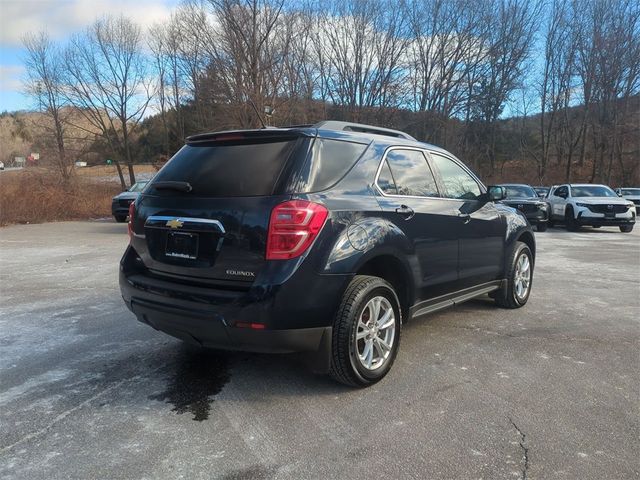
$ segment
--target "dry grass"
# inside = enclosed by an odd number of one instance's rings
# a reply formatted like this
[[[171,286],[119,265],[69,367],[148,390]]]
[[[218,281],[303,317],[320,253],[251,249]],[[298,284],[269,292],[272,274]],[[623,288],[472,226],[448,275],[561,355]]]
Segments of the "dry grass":
[[[121,190],[117,182],[97,182],[83,176],[79,176],[65,186],[56,175],[44,169],[32,169],[20,171],[5,172],[0,175],[0,226],[19,223],[42,223],[42,222],[106,217],[111,215],[111,198]]]

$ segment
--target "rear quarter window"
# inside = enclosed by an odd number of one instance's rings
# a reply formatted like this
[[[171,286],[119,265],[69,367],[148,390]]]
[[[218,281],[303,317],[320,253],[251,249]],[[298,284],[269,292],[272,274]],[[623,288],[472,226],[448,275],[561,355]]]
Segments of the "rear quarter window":
[[[343,178],[346,173],[352,168],[366,149],[368,145],[346,141],[320,138],[316,138],[311,149],[311,155],[301,173],[301,180],[302,184],[300,193],[318,192],[330,188]]]

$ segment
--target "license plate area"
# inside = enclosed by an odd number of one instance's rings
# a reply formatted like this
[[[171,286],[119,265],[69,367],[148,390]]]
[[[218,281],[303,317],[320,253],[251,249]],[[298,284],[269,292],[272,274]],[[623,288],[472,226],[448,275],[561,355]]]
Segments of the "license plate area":
[[[198,258],[198,247],[199,239],[198,234],[182,232],[167,232],[167,238],[165,251],[165,255],[168,257],[193,260]]]
[[[605,212],[605,218],[609,219],[611,218],[615,218],[616,216],[615,212]]]

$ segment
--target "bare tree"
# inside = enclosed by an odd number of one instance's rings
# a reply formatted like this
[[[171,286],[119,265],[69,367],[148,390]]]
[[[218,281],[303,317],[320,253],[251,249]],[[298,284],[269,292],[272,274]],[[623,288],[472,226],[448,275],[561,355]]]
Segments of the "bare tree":
[[[185,126],[183,108],[183,101],[185,86],[185,73],[191,69],[185,68],[184,50],[185,37],[190,31],[185,32],[181,28],[180,15],[181,9],[173,14],[168,22],[155,28],[151,36],[150,42],[156,42],[157,55],[162,57],[163,70],[165,75],[166,89],[164,96],[168,108],[172,110],[174,121],[175,137],[180,145],[185,139]]]
[[[569,0],[554,0],[549,8],[547,24],[544,33],[545,37],[544,60],[539,88],[540,102],[539,127],[539,137],[540,141],[539,154],[535,155],[537,163],[538,177],[541,182],[545,179],[553,145],[555,149],[558,164],[562,161],[564,156],[569,153],[567,176],[570,174],[571,159],[576,141],[569,112],[571,107],[575,58],[575,35],[571,23],[571,12]]]
[[[624,154],[622,143],[629,135],[625,123],[630,114],[628,107],[633,96],[638,94],[640,62],[640,6],[632,0],[613,0],[607,3],[594,0],[575,0],[575,10],[581,12],[580,20],[577,24],[577,60],[576,64],[582,93],[582,101],[590,134],[591,166],[590,181],[601,181],[609,183],[612,177],[612,170],[616,160],[622,167],[624,177]],[[581,149],[581,158],[583,162],[588,150],[587,136],[585,134]]]
[[[74,172],[74,162],[69,160],[65,146],[67,122],[69,113],[69,108],[64,93],[64,70],[59,47],[51,41],[45,33],[26,35],[23,40],[27,54],[25,60],[27,75],[25,83],[26,90],[38,103],[39,108],[45,116],[46,120],[41,127],[44,131],[46,141],[53,140],[55,147],[57,168],[63,180],[67,182]]]
[[[104,139],[115,155],[115,161],[123,188],[126,187],[119,160],[124,160],[128,168],[129,180],[131,184],[135,183],[134,162],[132,151],[132,137],[143,117],[150,99],[150,84],[148,76],[147,60],[141,49],[142,36],[140,27],[124,17],[105,17],[95,22],[84,34],[73,37],[65,53],[65,64],[68,74],[67,97],[93,126],[101,131]]]
[[[405,30],[406,22],[401,9],[389,2],[382,2],[369,0],[357,1],[328,1],[323,3],[314,40],[322,75],[322,84],[329,98],[334,104],[346,107],[352,119],[359,120],[363,109],[374,107],[388,108],[399,104],[397,87],[404,73],[402,60],[409,40]]]
[[[488,39],[487,70],[481,81],[477,95],[477,105],[480,115],[486,126],[485,148],[492,173],[495,169],[496,153],[496,124],[510,96],[518,87],[523,75],[523,67],[530,54],[534,35],[537,29],[537,22],[541,7],[541,3],[527,0],[493,0],[488,8],[494,13],[485,17],[491,26],[487,30]]]
[[[227,103],[231,108],[229,112],[240,126],[249,127],[259,126],[260,122],[255,113],[251,104],[261,113],[266,105],[271,107],[277,112],[282,101],[286,87],[285,76],[288,66],[284,60],[289,56],[291,44],[298,33],[289,28],[290,23],[285,12],[285,0],[209,0],[212,15],[216,21],[205,44],[209,62],[208,79],[210,83],[222,97],[220,104]]]

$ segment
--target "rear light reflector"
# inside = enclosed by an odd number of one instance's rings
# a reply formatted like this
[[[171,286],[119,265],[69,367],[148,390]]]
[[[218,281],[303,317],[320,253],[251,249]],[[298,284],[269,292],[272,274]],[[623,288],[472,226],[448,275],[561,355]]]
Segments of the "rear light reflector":
[[[135,213],[135,201],[130,203],[129,208],[128,233],[130,240],[132,239],[133,235],[133,224]]]
[[[265,324],[253,322],[236,322],[234,327],[241,328],[248,328],[252,329],[261,330],[266,328]]]
[[[324,225],[329,211],[322,205],[303,200],[293,200],[279,204],[272,210],[270,219],[267,242],[266,260],[290,259],[302,255],[311,245]]]

